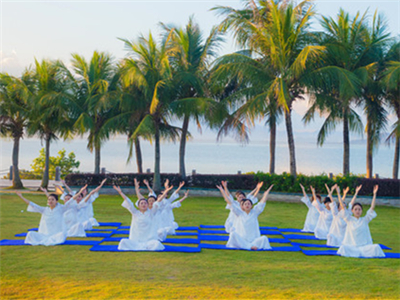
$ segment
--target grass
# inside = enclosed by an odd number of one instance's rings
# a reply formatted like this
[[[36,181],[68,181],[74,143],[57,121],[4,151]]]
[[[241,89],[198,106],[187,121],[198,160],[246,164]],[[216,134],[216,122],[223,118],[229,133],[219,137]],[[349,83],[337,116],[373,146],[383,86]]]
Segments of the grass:
[[[321,299],[336,298],[369,299],[375,298],[388,299],[398,299],[400,295],[400,259],[360,259],[325,256],[308,257],[299,252],[258,252],[203,249],[201,253],[135,253],[91,252],[89,246],[60,246],[48,247],[15,246],[1,248],[1,290],[0,299],[121,299],[144,298],[200,299],[209,298],[268,298],[277,299],[289,298]],[[189,198],[183,202],[182,207],[175,210],[176,221],[182,226],[193,226],[201,224],[224,224],[228,213],[222,200],[215,198]],[[38,226],[40,215],[26,212],[26,204],[14,195],[1,195],[0,205],[0,239],[13,238],[15,234]],[[378,217],[371,222],[370,227],[374,242],[381,243],[393,248],[392,252],[400,252],[400,209],[389,207],[376,207]],[[302,228],[307,209],[303,204],[269,202],[259,219],[261,226]],[[95,203],[94,209],[97,220],[103,222],[122,222],[124,226],[130,224],[130,215],[121,205],[121,198],[116,196],[101,196]],[[46,199],[37,195],[26,195],[27,198],[41,205],[46,205]]]

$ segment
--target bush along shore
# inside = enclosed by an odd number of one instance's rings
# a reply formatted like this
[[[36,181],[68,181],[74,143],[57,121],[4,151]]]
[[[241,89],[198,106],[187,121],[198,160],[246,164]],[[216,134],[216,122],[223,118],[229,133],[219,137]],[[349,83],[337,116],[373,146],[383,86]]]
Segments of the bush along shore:
[[[332,178],[324,174],[316,176],[308,176],[300,174],[295,177],[285,173],[279,175],[259,172],[252,174],[239,174],[235,175],[229,174],[199,174],[188,176],[183,180],[179,174],[171,173],[160,174],[162,182],[169,179],[171,185],[178,186],[180,181],[185,181],[185,187],[191,188],[214,189],[216,184],[220,184],[221,180],[227,180],[231,190],[252,190],[258,182],[263,181],[264,183],[263,187],[264,189],[274,183],[274,192],[297,193],[301,193],[300,183],[305,187],[314,186],[317,193],[326,194],[325,184],[331,186],[337,183],[341,188],[350,187],[349,194],[354,194],[355,189],[358,185],[362,185],[362,188],[358,194],[360,196],[368,196],[372,195],[373,185],[379,184],[379,189],[378,196],[383,197],[400,197],[400,180],[394,179],[369,179],[357,176],[333,176]],[[107,178],[106,185],[117,185],[123,187],[133,187],[135,177],[140,181],[147,179],[152,185],[153,173],[145,173],[93,174],[80,174],[68,174],[65,179],[67,184],[71,186],[82,186],[86,184],[90,186],[98,186],[103,179]]]

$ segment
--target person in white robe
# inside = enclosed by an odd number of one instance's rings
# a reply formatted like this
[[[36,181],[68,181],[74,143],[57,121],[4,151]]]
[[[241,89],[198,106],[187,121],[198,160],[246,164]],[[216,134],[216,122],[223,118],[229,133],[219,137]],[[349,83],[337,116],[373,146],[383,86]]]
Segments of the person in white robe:
[[[39,226],[38,231],[29,231],[25,239],[25,244],[38,245],[43,245],[47,246],[61,244],[65,242],[67,236],[67,232],[63,216],[65,211],[67,210],[67,206],[61,205],[58,201],[58,196],[55,194],[49,194],[47,204],[49,205],[46,207],[40,206],[28,200],[22,196],[21,192],[15,192],[19,197],[29,205],[27,211],[32,212],[40,213],[41,217]]]
[[[121,191],[120,187],[114,186],[114,188],[121,196],[124,200],[122,206],[128,210],[132,214],[132,218],[129,235],[129,239],[122,239],[118,246],[118,250],[138,250],[153,251],[162,250],[165,248],[158,239],[154,221],[159,204],[170,190],[165,190],[162,197],[159,198],[151,210],[148,207],[147,199],[143,198],[139,190],[139,185],[135,177],[135,187],[138,198],[139,198],[138,209],[136,209],[131,200]]]
[[[229,248],[236,248],[250,250],[261,250],[272,249],[266,236],[261,236],[258,219],[258,216],[261,214],[265,207],[268,195],[273,186],[272,184],[265,193],[259,203],[253,207],[253,205],[250,199],[243,199],[243,205],[241,206],[231,200],[222,187],[218,185],[217,187],[220,191],[227,203],[231,205],[231,208],[237,217],[235,230],[229,234],[229,239],[226,246]]]
[[[312,204],[319,212],[320,213],[314,232],[315,237],[319,239],[327,239],[327,237],[333,218],[332,213],[330,209],[329,203],[332,201],[327,196],[324,200],[324,204],[318,201],[317,197],[316,196],[315,189],[311,186],[310,185],[311,192],[312,190],[313,198],[314,200]]]
[[[332,196],[333,190],[337,188],[335,184],[331,189],[326,185],[328,192],[330,198],[332,202],[330,203],[331,211],[333,216],[333,220],[327,236],[327,245],[329,246],[340,247],[344,238],[345,233],[347,225],[340,213],[342,209],[340,202],[336,204]],[[351,212],[351,208],[356,198],[359,191],[362,187],[362,185],[356,187],[355,193],[351,201],[348,206],[349,213]],[[346,206],[345,199],[347,194],[349,190],[348,186],[343,192],[343,196],[342,198],[339,192],[338,199],[341,198],[343,204],[346,210]]]
[[[263,184],[263,182],[259,182],[255,188],[250,193],[246,195],[243,191],[236,191],[235,195],[236,199],[235,203],[240,205],[243,199],[250,199],[254,206],[258,201],[257,194],[258,194]],[[230,210],[230,212],[227,219],[225,223],[225,231],[228,233],[234,231],[234,225],[236,221],[236,216],[231,209],[231,205],[227,203],[226,208],[226,209]],[[234,203],[234,201],[233,197],[229,191],[227,185],[227,181],[222,181],[221,184],[224,189],[225,194],[228,195],[232,203]]]
[[[352,209],[353,217],[349,211],[344,209],[344,205],[339,197],[340,206],[342,206],[342,210],[340,213],[347,224],[345,235],[341,245],[336,254],[347,257],[385,257],[385,254],[379,244],[373,244],[372,238],[370,233],[369,224],[377,215],[375,211],[375,203],[378,190],[378,185],[375,185],[373,191],[373,197],[370,209],[369,209],[364,217],[361,217],[363,209],[361,203],[354,203]]]
[[[318,220],[320,214],[316,207],[312,205],[312,203],[309,198],[305,191],[305,190],[304,186],[300,184],[303,193],[303,197],[301,198],[301,202],[302,202],[308,207],[308,211],[307,213],[305,222],[302,231],[307,232],[314,232],[315,228],[317,224]],[[320,195],[316,195],[316,197],[320,200],[321,200],[321,196]]]
[[[159,224],[159,230],[164,232],[168,235],[175,235],[176,231],[175,230],[179,227],[174,218],[173,209],[175,209],[181,207],[181,203],[188,197],[189,191],[187,190],[182,198],[174,202],[170,203],[170,199],[165,199],[161,202],[163,202],[163,207],[161,211],[161,214]]]

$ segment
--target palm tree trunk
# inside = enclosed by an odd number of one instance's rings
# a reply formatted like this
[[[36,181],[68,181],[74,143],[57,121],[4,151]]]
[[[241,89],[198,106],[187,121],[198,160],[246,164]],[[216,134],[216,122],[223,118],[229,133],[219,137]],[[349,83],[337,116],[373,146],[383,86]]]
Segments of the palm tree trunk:
[[[48,134],[46,134],[45,141],[45,166],[42,180],[41,187],[45,188],[47,189],[49,181],[49,165],[50,147],[50,135]]]
[[[292,126],[291,115],[291,109],[289,106],[289,110],[285,110],[285,119],[287,135],[288,142],[289,146],[290,164],[290,174],[295,177],[297,176],[296,167],[295,148],[293,132]]]
[[[346,111],[345,110],[343,117],[343,145],[344,149],[343,156],[343,175],[347,176],[350,172],[350,153],[349,148],[350,150],[349,133],[349,128],[348,119]]]
[[[136,158],[137,168],[137,172],[139,173],[143,173],[142,160],[142,156],[141,151],[139,138],[138,137],[134,139],[135,149]]]
[[[95,144],[95,168],[94,173],[96,174],[100,174],[100,151],[101,147],[96,142]]]
[[[185,164],[185,151],[187,135],[189,123],[189,117],[185,115],[182,127],[182,131],[181,136],[179,154],[179,172],[182,179],[185,179],[186,177]]]
[[[373,170],[372,150],[373,146],[372,140],[372,134],[371,129],[370,122],[367,118],[367,142],[366,161],[366,172],[367,170],[366,177],[368,178],[372,178]]]
[[[396,140],[395,151],[393,167],[393,179],[398,179],[399,166],[400,142],[400,136],[396,135]]]
[[[23,187],[23,185],[19,175],[18,160],[19,162],[19,149],[20,137],[18,136],[19,137],[14,137],[13,151],[12,156],[13,174],[12,179],[12,188],[17,189],[22,189]]]
[[[155,164],[154,169],[153,186],[153,190],[158,194],[161,190],[161,186],[160,167],[160,138],[159,125],[157,122],[155,125]]]
[[[270,174],[274,174],[275,172],[275,159],[276,141],[276,122],[274,121],[273,120],[270,124],[270,157],[269,172]]]

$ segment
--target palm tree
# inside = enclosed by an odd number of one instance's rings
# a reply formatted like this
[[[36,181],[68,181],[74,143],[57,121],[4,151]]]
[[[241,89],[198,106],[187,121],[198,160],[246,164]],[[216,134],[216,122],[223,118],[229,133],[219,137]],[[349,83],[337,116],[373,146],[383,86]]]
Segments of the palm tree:
[[[86,61],[83,57],[77,54],[73,54],[72,65],[74,70],[78,77],[68,76],[71,81],[71,87],[74,91],[75,99],[72,103],[72,108],[76,117],[76,121],[74,127],[82,134],[88,132],[88,148],[91,152],[95,152],[94,174],[100,174],[101,147],[104,142],[109,139],[110,135],[115,132],[109,128],[104,126],[108,120],[117,114],[120,94],[118,87],[119,75],[113,63],[112,57],[108,54],[95,51],[90,61]]]
[[[13,141],[12,164],[13,168],[12,179],[12,188],[18,189],[22,189],[23,185],[19,175],[19,169],[18,165],[19,157],[19,148],[20,140],[24,135],[24,130],[27,126],[32,107],[33,93],[32,75],[30,71],[25,71],[20,78],[13,77],[7,74],[0,74],[0,135],[12,137]]]
[[[240,46],[248,48],[258,58],[268,62],[268,70],[263,70],[263,76],[268,73],[272,76],[270,80],[262,81],[262,93],[258,93],[258,102],[265,102],[261,107],[261,112],[265,112],[267,106],[277,100],[277,105],[273,105],[271,112],[277,111],[278,105],[284,112],[290,158],[290,172],[292,176],[296,176],[296,168],[295,147],[291,117],[292,107],[293,102],[301,98],[305,91],[302,82],[307,70],[306,65],[314,61],[322,54],[324,47],[310,44],[310,33],[309,28],[311,18],[315,15],[313,3],[308,0],[303,1],[296,5],[292,2],[286,1],[257,1],[258,5],[253,1],[248,0],[244,10],[236,10],[230,7],[219,7],[213,8],[226,17],[220,26],[221,30],[233,29],[236,40]],[[232,62],[232,68],[235,68],[235,59],[246,61],[244,57],[238,54],[226,58]],[[274,117],[271,117],[271,126],[276,122]]]
[[[69,113],[68,100],[68,85],[65,78],[62,73],[60,67],[62,63],[58,61],[50,61],[44,60],[40,63],[35,59],[34,82],[35,86],[34,103],[28,125],[28,133],[31,135],[38,134],[41,139],[45,141],[45,167],[41,187],[47,188],[49,181],[49,167],[50,145],[53,140],[57,140],[59,136],[67,138],[71,131],[71,121]]]
[[[349,132],[353,131],[362,134],[363,128],[361,119],[353,108],[357,99],[368,98],[376,87],[368,84],[368,74],[372,74],[376,64],[376,57],[387,37],[383,31],[382,23],[377,19],[369,33],[366,24],[366,13],[361,16],[358,12],[352,20],[347,12],[341,9],[336,19],[323,17],[321,23],[324,31],[316,34],[320,39],[320,43],[326,47],[326,52],[321,63],[313,73],[319,77],[310,88],[314,93],[315,97],[311,100],[311,106],[303,119],[307,123],[311,121],[316,111],[328,115],[318,134],[318,144],[322,146],[328,135],[335,129],[338,122],[343,121],[343,174],[348,175],[350,171],[350,145]],[[382,110],[374,125],[370,122],[368,126],[370,130],[379,128],[384,124]],[[369,141],[374,139],[370,132]],[[373,117],[371,113],[370,121]]]
[[[400,42],[396,41],[392,46],[385,57],[386,62],[386,69],[383,74],[383,82],[385,86],[386,91],[386,95],[385,97],[390,108],[393,109],[397,118],[396,122],[393,125],[393,129],[388,138],[388,140],[393,139],[395,140],[395,153],[394,158],[392,175],[393,179],[398,179],[399,166],[400,148]]]
[[[171,104],[173,110],[175,115],[183,120],[179,152],[179,173],[182,179],[186,179],[185,160],[185,155],[186,143],[188,136],[189,121],[193,118],[201,130],[201,123],[200,119],[208,120],[212,123],[213,110],[218,106],[212,99],[206,97],[207,89],[207,79],[210,59],[216,56],[215,50],[218,49],[221,39],[217,28],[213,28],[210,34],[204,42],[199,26],[194,21],[192,16],[185,28],[175,28],[162,24],[166,32],[166,39],[172,31],[170,49],[171,56],[170,60],[173,71],[173,80],[175,99]]]
[[[168,124],[172,115],[170,104],[173,99],[171,91],[172,72],[169,61],[170,55],[168,44],[171,41],[169,36],[158,46],[150,32],[148,39],[141,36],[137,42],[133,42],[122,38],[126,48],[133,57],[125,59],[123,63],[124,66],[122,72],[123,78],[136,87],[143,95],[143,100],[146,104],[146,110],[144,116],[136,128],[131,137],[133,139],[140,136],[144,136],[147,138],[154,138],[155,142],[155,159],[153,185],[153,189],[157,192],[161,190],[160,165],[160,141],[162,137],[175,139],[178,135],[179,129]]]

